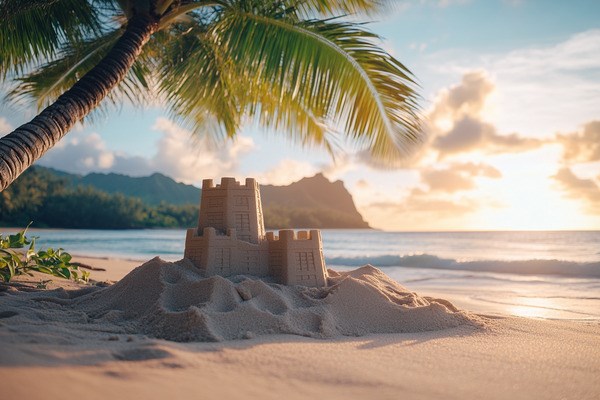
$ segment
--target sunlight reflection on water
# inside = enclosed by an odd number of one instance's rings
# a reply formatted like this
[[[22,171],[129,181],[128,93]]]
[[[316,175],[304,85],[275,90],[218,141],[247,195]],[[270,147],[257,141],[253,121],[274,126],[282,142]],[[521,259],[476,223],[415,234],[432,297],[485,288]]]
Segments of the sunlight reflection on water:
[[[536,297],[530,298],[517,297],[513,299],[515,303],[519,303],[521,304],[507,307],[507,310],[511,315],[523,317],[538,318],[565,318],[564,314],[569,312],[560,308],[560,304],[553,299]]]

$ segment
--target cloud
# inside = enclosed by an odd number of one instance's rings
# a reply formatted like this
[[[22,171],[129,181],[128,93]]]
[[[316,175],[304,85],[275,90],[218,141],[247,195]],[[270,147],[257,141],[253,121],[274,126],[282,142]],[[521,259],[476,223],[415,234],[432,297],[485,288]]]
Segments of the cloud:
[[[261,173],[249,174],[262,184],[276,185],[278,186],[287,185],[293,182],[295,182],[305,177],[314,176],[317,172],[317,168],[308,162],[304,162],[291,159],[283,159],[274,167]]]
[[[157,143],[157,152],[149,158],[125,154],[108,149],[100,135],[96,133],[79,133],[73,132],[70,140],[60,143],[52,149],[40,160],[40,164],[69,172],[85,174],[96,171],[114,172],[135,176],[143,176],[158,172],[165,174],[178,181],[189,183],[194,183],[205,177],[216,177],[235,174],[239,166],[239,159],[254,148],[254,143],[251,138],[240,136],[235,142],[229,142],[216,149],[206,140],[191,141],[191,133],[166,118],[158,118],[153,128],[161,132],[162,136]]]
[[[395,190],[391,187],[386,187],[386,191],[377,193],[377,189],[357,182],[356,188],[362,191],[368,191],[376,194],[375,198],[379,197],[381,200],[366,202],[360,207],[375,226],[382,226],[395,225],[400,229],[454,229],[458,226],[466,226],[466,218],[479,212],[484,208],[495,208],[503,206],[493,199],[474,192],[462,193],[476,188],[476,178],[498,179],[502,176],[501,172],[493,166],[481,163],[465,162],[467,163],[452,163],[442,168],[425,168],[420,171],[420,180],[410,189],[399,193],[398,199],[392,199],[387,192]]]
[[[443,191],[452,193],[457,191],[474,189],[475,185],[474,180],[470,177],[451,170],[431,170],[422,172],[423,182],[428,185],[431,191]]]
[[[280,160],[276,165],[264,171],[260,172],[254,171],[249,174],[254,177],[262,184],[267,184],[280,186],[289,184],[297,181],[305,177],[311,177],[318,173],[322,173],[326,178],[333,182],[341,178],[346,173],[356,168],[355,155],[351,154],[338,154],[334,161],[327,162],[312,163],[288,158]]]
[[[11,125],[4,117],[0,117],[0,137],[1,137],[9,133],[15,129],[11,126]]]
[[[319,168],[325,177],[332,181],[340,179],[344,174],[357,168],[361,161],[359,157],[360,152],[356,154],[341,154],[337,155],[334,161],[329,163],[320,163]]]
[[[432,199],[427,197],[421,196],[418,192],[414,192],[412,196],[407,201],[399,203],[393,202],[376,202],[369,204],[369,208],[377,208],[384,212],[396,214],[410,214],[414,213],[425,214],[429,214],[429,217],[436,218],[452,216],[453,217],[461,216],[475,211],[478,207],[471,201],[458,201],[439,199]]]
[[[484,164],[466,163],[456,163],[445,169],[426,169],[421,172],[422,182],[429,187],[430,192],[443,192],[452,193],[460,191],[475,189],[476,185],[474,178],[479,176],[496,179],[500,178],[502,175],[499,170],[489,165]],[[424,191],[420,194],[426,194]]]
[[[495,86],[488,76],[486,72],[482,70],[471,71],[464,74],[460,83],[445,89],[440,90],[436,98],[433,110],[429,115],[430,119],[435,120],[443,118],[450,118],[455,119],[465,115],[469,115],[478,116],[484,108],[487,97],[494,91]]]
[[[600,161],[600,121],[592,121],[584,125],[582,132],[576,132],[568,134],[558,134],[557,139],[564,147],[563,159],[567,162],[580,162],[582,163]]]
[[[582,179],[576,176],[570,169],[565,167],[560,169],[553,177],[557,182],[568,198],[579,200],[585,203],[586,210],[592,214],[600,214],[600,187],[593,179]]]
[[[189,183],[196,182],[202,177],[216,177],[235,174],[239,166],[239,157],[251,151],[255,147],[252,138],[240,136],[233,142],[229,141],[218,148],[214,147],[208,140],[201,140],[191,141],[192,133],[166,118],[160,117],[152,128],[164,133],[158,144],[158,152],[150,161],[154,169],[183,182]]]
[[[517,133],[500,134],[494,125],[484,120],[483,116],[488,98],[495,90],[495,85],[487,73],[482,70],[466,72],[459,83],[440,90],[431,109],[426,114],[423,133],[424,139],[420,145],[415,147],[412,154],[392,164],[384,163],[372,158],[368,150],[362,150],[339,158],[334,165],[321,165],[325,175],[332,179],[337,179],[341,174],[357,168],[362,165],[374,170],[385,171],[417,167],[440,160],[474,152],[489,154],[513,153],[534,150],[550,142],[549,140],[523,136]]]
[[[388,200],[376,201],[361,207],[361,211],[369,216],[369,221],[375,226],[394,226],[398,229],[409,230],[456,229],[461,226],[465,226],[465,221],[482,207],[477,200],[467,197],[451,198],[447,196],[439,198],[433,198],[427,193],[415,188],[403,201]]]
[[[49,151],[40,159],[39,163],[43,165],[66,171],[78,173],[86,173],[91,171],[106,170],[113,166],[115,159],[115,154],[107,149],[101,137],[96,133],[92,133],[87,135],[77,135],[71,138],[71,140],[65,143],[61,143]]]
[[[536,149],[543,145],[547,141],[534,138],[524,137],[516,133],[506,134],[499,134],[495,126],[483,119],[482,115],[485,108],[487,99],[496,87],[485,71],[474,71],[464,74],[460,83],[447,89],[443,89],[437,97],[432,110],[429,115],[431,134],[431,147],[438,152],[438,157],[443,158],[449,155],[477,151],[482,151],[489,154],[526,151]]]
[[[541,48],[528,48],[511,52],[505,57],[498,61],[502,69],[526,76],[531,76],[532,72],[540,78],[547,79],[547,73],[554,74],[573,71],[583,71],[600,66],[600,29],[594,29],[578,33],[572,36],[568,39],[555,45]]]
[[[463,163],[453,164],[453,169],[462,172],[467,173],[471,176],[480,176],[490,178],[501,178],[502,176],[501,172],[493,166],[486,164],[480,163],[476,164],[476,163],[469,162],[467,163]]]
[[[598,99],[600,95],[600,29],[594,29],[574,34],[565,40],[548,46],[528,47],[505,53],[489,53],[447,50],[428,55],[427,62],[436,74],[451,76],[478,68],[492,74],[495,87],[493,93],[493,110],[489,108],[488,117],[500,132],[519,132],[546,138],[552,137],[557,130],[568,132],[573,129],[573,124],[598,118]]]
[[[504,135],[498,134],[494,126],[481,120],[467,116],[463,116],[460,120],[454,122],[453,128],[446,133],[436,138],[433,142],[433,147],[439,151],[440,158],[450,154],[463,153],[477,150],[492,154],[496,153],[513,152],[521,152],[536,149],[549,141],[533,138],[527,138],[515,133]]]
[[[362,190],[369,189],[371,185],[370,184],[369,182],[364,179],[360,179],[356,182],[355,186],[357,189]]]

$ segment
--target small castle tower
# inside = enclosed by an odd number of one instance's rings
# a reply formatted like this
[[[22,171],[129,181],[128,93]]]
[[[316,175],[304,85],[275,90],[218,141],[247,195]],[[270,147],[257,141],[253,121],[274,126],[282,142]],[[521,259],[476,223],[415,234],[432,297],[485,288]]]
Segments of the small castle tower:
[[[243,274],[261,277],[272,276],[281,284],[319,287],[326,286],[326,269],[323,256],[321,235],[319,230],[301,231],[296,234],[293,230],[280,230],[277,237],[273,232],[265,233],[259,186],[254,178],[247,178],[244,185],[231,178],[221,178],[221,184],[214,185],[211,179],[203,181],[198,227],[187,231],[184,257],[189,259],[208,276],[216,275],[229,276]]]
[[[213,227],[219,232],[225,233],[229,228],[235,228],[238,239],[257,244],[261,238],[265,236],[265,232],[259,186],[255,179],[251,178],[246,179],[245,185],[241,185],[233,178],[226,177],[221,179],[221,184],[215,187],[211,179],[203,180],[202,191],[202,196],[198,226],[198,231],[202,232],[205,227]]]

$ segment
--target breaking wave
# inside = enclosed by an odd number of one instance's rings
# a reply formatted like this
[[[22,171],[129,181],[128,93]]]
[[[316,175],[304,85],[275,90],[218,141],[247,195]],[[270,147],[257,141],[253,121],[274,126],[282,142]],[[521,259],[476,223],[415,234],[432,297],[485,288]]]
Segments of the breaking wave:
[[[331,257],[326,259],[327,266],[344,266],[353,267],[371,264],[377,267],[401,267],[446,270],[458,270],[505,273],[529,275],[557,275],[571,277],[600,278],[600,261],[583,263],[570,261],[539,259],[511,261],[501,260],[461,261],[448,258],[441,258],[437,256],[428,254],[419,255],[384,255],[369,257]]]

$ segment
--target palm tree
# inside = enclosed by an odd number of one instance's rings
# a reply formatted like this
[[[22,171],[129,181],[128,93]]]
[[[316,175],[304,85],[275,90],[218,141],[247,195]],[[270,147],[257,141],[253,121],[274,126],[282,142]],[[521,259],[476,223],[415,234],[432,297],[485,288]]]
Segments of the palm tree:
[[[164,102],[172,117],[198,133],[208,133],[216,138],[234,137],[244,118],[254,118],[266,126],[285,130],[304,145],[321,145],[333,152],[337,140],[368,150],[374,158],[384,162],[397,160],[411,144],[419,141],[418,97],[412,75],[402,64],[376,45],[377,36],[365,30],[362,24],[332,17],[337,14],[377,11],[383,6],[380,0],[83,0],[0,0],[0,75],[15,82],[10,99],[34,98],[42,111],[32,120],[0,139],[0,191],[4,189],[107,97],[102,106],[126,97],[134,104],[143,105],[143,99],[157,98]]]

